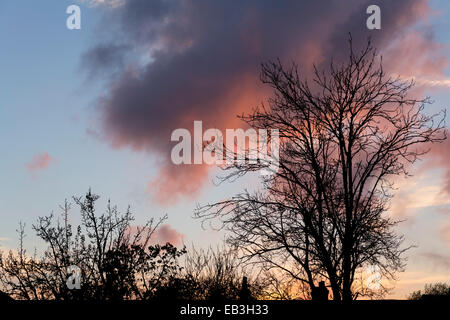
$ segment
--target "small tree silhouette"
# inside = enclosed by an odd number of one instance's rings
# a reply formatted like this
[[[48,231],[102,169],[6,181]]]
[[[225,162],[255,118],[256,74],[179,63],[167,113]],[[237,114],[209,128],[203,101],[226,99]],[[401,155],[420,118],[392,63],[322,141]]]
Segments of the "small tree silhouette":
[[[160,288],[182,269],[176,261],[186,250],[179,250],[170,244],[160,245],[150,245],[151,236],[166,217],[161,218],[156,222],[152,219],[140,227],[132,228],[131,224],[134,219],[129,207],[125,213],[121,213],[108,201],[105,213],[98,215],[94,203],[100,198],[90,191],[83,197],[74,198],[74,202],[79,206],[81,214],[81,224],[74,229],[69,221],[70,203],[66,200],[61,208],[62,212],[61,219],[55,219],[53,215],[38,218],[38,222],[33,227],[38,237],[44,241],[47,247],[42,257],[36,254],[29,256],[23,246],[23,241],[25,236],[24,225],[20,223],[19,234],[20,245],[17,254],[10,251],[8,255],[2,255],[0,261],[0,282],[6,293],[17,299],[34,300],[50,299],[59,300],[86,299],[105,300],[138,299],[151,299]],[[81,288],[70,290],[66,284],[68,277],[67,270],[72,264],[80,268],[82,277]]]
[[[450,299],[450,285],[449,285],[445,283],[436,283],[434,284],[426,284],[424,290],[422,291],[420,290],[412,292],[408,297],[409,300],[416,300],[438,298],[443,298]]]
[[[196,286],[196,290],[191,291],[196,293],[196,296],[190,298],[205,300],[222,301],[220,300],[256,299],[262,295],[262,285],[259,279],[254,277],[249,279],[247,274],[252,274],[251,270],[246,268],[244,263],[239,259],[236,251],[225,247],[218,247],[215,249],[210,248],[205,250],[193,248],[187,252],[185,257],[183,279],[190,279]]]

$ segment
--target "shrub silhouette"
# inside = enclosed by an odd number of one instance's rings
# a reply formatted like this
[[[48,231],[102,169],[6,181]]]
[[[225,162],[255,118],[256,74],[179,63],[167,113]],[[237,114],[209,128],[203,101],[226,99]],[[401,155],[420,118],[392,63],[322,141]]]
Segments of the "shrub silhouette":
[[[105,213],[96,214],[96,201],[100,198],[89,190],[84,197],[73,198],[81,213],[81,223],[74,228],[69,221],[69,212],[72,206],[67,200],[61,207],[61,217],[55,218],[53,214],[39,218],[33,228],[37,235],[47,245],[42,255],[34,254],[30,256],[24,248],[25,224],[19,223],[19,247],[17,252],[0,253],[0,284],[5,293],[5,299],[9,296],[21,300],[123,300],[127,299],[152,300],[182,299],[197,300],[209,300],[250,299],[257,296],[260,291],[256,281],[250,280],[241,285],[241,281],[245,275],[245,270],[241,267],[237,254],[226,248],[199,250],[192,248],[188,255],[185,248],[179,249],[169,243],[163,245],[151,243],[151,237],[166,217],[161,218],[157,221],[151,220],[141,227],[132,227],[134,219],[129,207],[123,214],[108,200]],[[81,289],[69,289],[67,283],[70,273],[67,269],[71,266],[77,266],[81,272]],[[185,258],[183,263],[179,260],[183,255]]]
[[[182,270],[175,276],[171,276],[164,285],[159,287],[155,294],[155,299],[178,299],[219,301],[230,300],[251,300],[262,296],[262,286],[259,279],[247,278],[246,273],[251,271],[245,268],[238,257],[237,252],[225,247],[221,247],[204,249],[195,249],[193,246],[185,255]]]
[[[409,295],[408,299],[411,300],[418,300],[438,298],[443,298],[450,299],[450,285],[449,285],[445,283],[437,283],[433,284],[426,284],[424,289],[423,291],[419,290],[413,292]]]
[[[105,213],[96,214],[95,203],[99,197],[90,191],[83,197],[73,198],[75,204],[79,206],[81,215],[81,223],[75,229],[69,222],[69,212],[72,205],[67,201],[61,206],[62,214],[59,220],[52,215],[38,218],[38,222],[32,226],[38,237],[43,240],[47,247],[42,255],[28,255],[24,248],[23,241],[25,236],[24,225],[20,223],[19,234],[20,244],[16,254],[11,251],[6,255],[2,253],[0,261],[0,282],[4,291],[15,299],[34,300],[110,300],[133,299],[149,299],[181,269],[176,260],[186,251],[178,249],[169,243],[162,245],[150,245],[151,236],[167,217],[160,218],[156,223],[152,218],[143,227],[131,228],[134,218],[129,208],[122,214],[108,201]],[[67,270],[69,266],[78,266],[81,271],[81,289],[68,290],[67,282],[69,275]]]

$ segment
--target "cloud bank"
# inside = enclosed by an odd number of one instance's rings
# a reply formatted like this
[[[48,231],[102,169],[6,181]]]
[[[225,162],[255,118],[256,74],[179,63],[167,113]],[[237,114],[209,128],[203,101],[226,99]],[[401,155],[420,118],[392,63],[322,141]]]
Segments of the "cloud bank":
[[[192,129],[193,120],[202,120],[205,128],[233,128],[243,126],[236,120],[236,115],[248,111],[268,98],[270,91],[259,83],[259,67],[261,62],[279,58],[285,63],[298,62],[304,77],[310,76],[313,62],[320,66],[327,66],[332,56],[336,62],[344,59],[348,53],[347,33],[351,32],[356,46],[362,45],[370,37],[384,56],[385,68],[393,73],[406,76],[442,77],[442,69],[447,63],[425,22],[432,13],[426,0],[377,1],[382,13],[381,30],[367,30],[366,25],[366,9],[372,1],[351,0],[346,2],[334,0],[308,2],[256,0],[234,1],[188,0],[173,1],[159,0],[128,0],[111,10],[105,10],[105,27],[117,31],[107,40],[103,37],[83,57],[82,63],[91,75],[103,75],[108,84],[104,94],[97,101],[102,136],[113,146],[119,148],[126,147],[158,157],[160,165],[159,176],[149,183],[148,189],[159,203],[173,203],[185,196],[194,197],[200,193],[208,177],[209,168],[198,165],[174,167],[170,161],[170,151],[173,145],[170,141],[171,132],[178,128]]]

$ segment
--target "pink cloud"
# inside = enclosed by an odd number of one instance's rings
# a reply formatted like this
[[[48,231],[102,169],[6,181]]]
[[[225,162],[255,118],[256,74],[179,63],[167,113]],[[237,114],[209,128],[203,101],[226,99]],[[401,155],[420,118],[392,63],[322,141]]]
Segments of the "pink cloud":
[[[44,153],[36,154],[26,165],[26,166],[28,170],[31,174],[34,174],[39,171],[42,171],[48,168],[49,165],[53,162],[54,162],[54,158],[47,153],[48,152],[42,152]]]
[[[206,179],[210,168],[205,165],[186,165],[176,166],[169,163],[166,166],[162,167],[157,178],[148,183],[147,191],[158,204],[167,205],[177,203],[181,195],[187,196],[192,198],[198,195],[207,180]]]
[[[185,237],[182,233],[178,232],[178,231],[167,224],[163,224],[153,233],[151,241],[154,244],[162,244],[162,245],[168,242],[175,246],[178,246],[182,244]]]
[[[149,244],[155,245],[156,244],[164,245],[168,242],[175,246],[182,245],[185,238],[185,235],[181,233],[174,228],[167,224],[161,224],[156,230],[148,228],[142,229],[142,226],[130,226],[127,230],[127,234],[132,238],[136,236],[138,232],[142,232],[141,237],[139,243],[143,244],[145,236],[149,233],[151,233],[151,236],[149,240]]]

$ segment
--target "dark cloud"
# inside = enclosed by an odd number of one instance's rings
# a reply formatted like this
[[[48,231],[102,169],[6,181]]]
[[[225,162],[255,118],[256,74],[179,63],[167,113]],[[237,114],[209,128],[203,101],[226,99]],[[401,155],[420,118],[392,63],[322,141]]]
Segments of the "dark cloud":
[[[99,44],[94,48],[86,52],[82,57],[82,61],[81,61],[83,69],[87,70],[89,74],[90,78],[107,74],[109,75],[111,72],[119,70],[123,68],[124,64],[125,55],[127,50],[127,46],[122,44],[106,43],[108,44]]]
[[[334,57],[338,60],[346,57],[348,33],[352,33],[356,46],[366,41],[368,36],[372,36],[377,46],[391,50],[390,65],[395,66],[400,57],[395,56],[397,42],[402,43],[406,30],[413,32],[417,36],[409,40],[415,42],[418,38],[421,51],[416,53],[416,59],[422,59],[432,53],[432,39],[417,29],[410,31],[428,12],[427,1],[417,0],[377,1],[382,10],[382,30],[369,31],[366,27],[366,8],[372,1],[280,1],[259,0],[227,1],[198,0],[194,1],[140,0],[129,0],[119,7],[107,13],[112,17],[106,21],[118,24],[119,34],[114,34],[111,44],[100,43],[85,54],[85,67],[94,71],[112,67],[116,72],[105,96],[100,98],[98,104],[101,115],[104,136],[115,146],[147,151],[157,155],[164,161],[158,182],[166,185],[158,186],[157,190],[186,194],[199,192],[209,170],[190,167],[183,167],[191,173],[180,174],[180,169],[170,170],[170,133],[177,128],[191,129],[194,120],[203,120],[204,127],[231,128],[240,126],[235,117],[237,113],[245,112],[265,99],[269,93],[259,82],[259,66],[261,62],[276,58],[288,63],[293,60],[299,64],[305,76],[310,75],[312,63],[320,64]],[[183,177],[196,182],[195,187],[184,188]],[[115,67],[123,65],[117,61],[127,61],[118,73]],[[176,199],[165,195],[158,195],[158,199]],[[414,49],[415,43],[408,43],[410,51]],[[414,61],[409,61],[408,66],[414,65]]]

